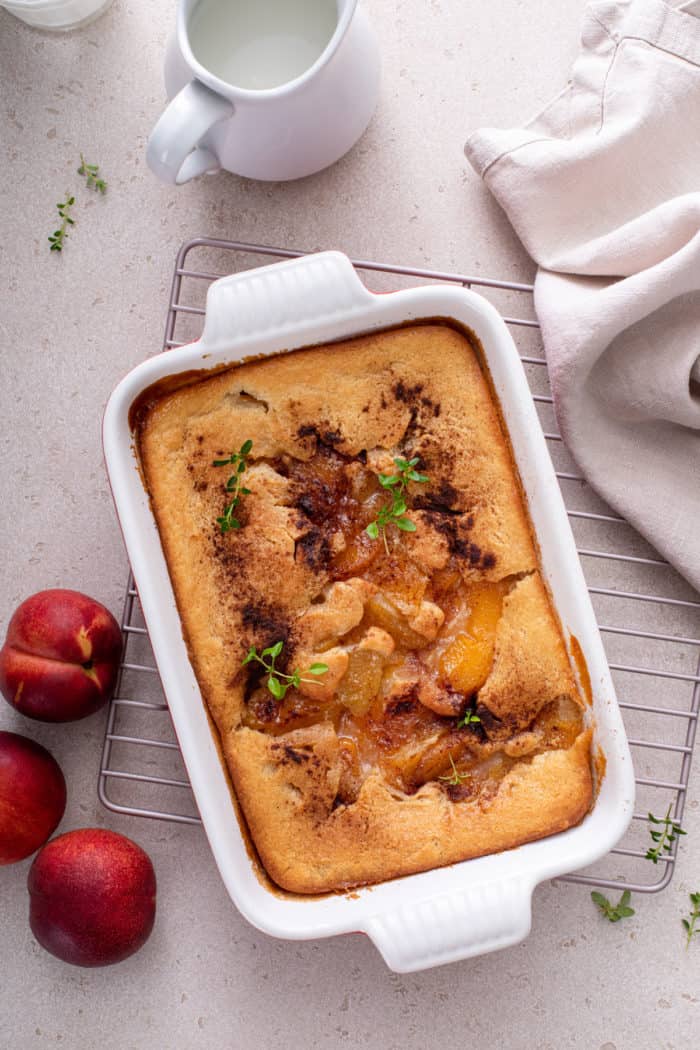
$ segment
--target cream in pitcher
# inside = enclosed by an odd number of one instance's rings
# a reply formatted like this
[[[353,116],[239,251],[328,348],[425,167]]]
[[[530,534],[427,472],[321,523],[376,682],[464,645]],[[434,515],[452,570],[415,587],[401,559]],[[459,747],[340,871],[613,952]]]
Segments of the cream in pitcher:
[[[376,103],[379,78],[379,56],[374,34],[356,0],[179,0],[176,33],[166,53],[165,79],[168,96],[172,99],[149,138],[146,156],[151,169],[166,182],[182,183],[199,174],[225,169],[255,179],[282,180],[297,178],[316,172],[337,160],[356,142],[369,122]]]

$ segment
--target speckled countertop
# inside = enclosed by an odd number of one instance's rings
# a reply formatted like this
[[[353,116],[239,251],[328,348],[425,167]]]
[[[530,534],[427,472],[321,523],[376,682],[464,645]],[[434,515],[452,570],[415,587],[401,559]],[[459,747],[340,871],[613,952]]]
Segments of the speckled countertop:
[[[372,125],[355,150],[331,170],[294,184],[258,184],[225,174],[176,189],[159,184],[144,165],[144,143],[163,103],[162,58],[175,7],[173,0],[117,0],[105,16],[82,31],[60,36],[33,31],[0,9],[0,140],[3,234],[0,240],[0,327],[3,356],[0,527],[3,569],[0,628],[23,597],[46,586],[72,586],[98,597],[119,616],[127,566],[102,462],[100,424],[104,401],[120,376],[160,347],[174,254],[184,239],[203,234],[308,248],[337,247],[357,256],[527,280],[533,269],[505,220],[462,158],[465,133],[483,123],[508,125],[525,119],[563,85],[576,50],[583,0],[482,3],[445,0],[364,0],[380,35],[384,66],[381,100]],[[65,966],[36,946],[27,925],[26,862],[1,869],[0,1046],[20,1050],[55,1045],[83,1050],[190,1050],[195,1047],[368,1047],[385,1050],[470,1046],[490,1050],[690,1050],[700,1033],[700,941],[686,953],[680,923],[689,890],[700,889],[700,762],[691,777],[684,842],[674,881],[663,895],[636,898],[636,916],[612,927],[598,917],[583,886],[545,883],[534,895],[533,934],[515,949],[425,973],[393,976],[367,938],[355,937],[304,943],[277,942],[249,927],[228,899],[201,829],[117,816],[104,810],[95,796],[105,714],[58,728],[24,720],[2,704],[0,726],[27,733],[51,748],[67,775],[70,802],[61,829],[100,824],[132,836],[151,853],[159,881],[159,913],[154,933],[143,951],[117,967],[89,971]],[[82,194],[75,228],[63,256],[50,255],[46,238],[54,227],[55,202],[78,186],[76,158],[81,150],[99,162],[110,184],[106,198]]]

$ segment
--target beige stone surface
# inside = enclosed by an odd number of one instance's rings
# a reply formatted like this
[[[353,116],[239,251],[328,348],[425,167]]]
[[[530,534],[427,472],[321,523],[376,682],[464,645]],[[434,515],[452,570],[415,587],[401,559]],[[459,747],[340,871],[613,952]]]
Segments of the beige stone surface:
[[[257,184],[225,174],[176,188],[160,185],[144,166],[144,142],[163,104],[162,57],[175,6],[172,0],[118,0],[103,18],[83,30],[62,36],[36,32],[0,10],[0,183],[3,205],[0,244],[0,330],[2,357],[0,460],[3,585],[0,595],[0,627],[23,596],[46,586],[72,586],[91,593],[120,614],[127,565],[102,463],[100,424],[104,402],[117,379],[160,346],[174,253],[185,239],[204,234],[307,248],[338,247],[352,255],[527,280],[533,270],[502,215],[465,164],[461,147],[467,132],[480,124],[521,122],[562,86],[575,53],[583,1],[365,0],[380,36],[384,65],[381,101],[371,127],[353,152],[329,171],[294,184]],[[535,894],[532,935],[515,949],[422,974],[392,976],[369,941],[356,936],[302,944],[274,941],[249,927],[226,896],[202,830],[118,816],[103,809],[95,796],[105,713],[69,726],[31,724],[2,704],[0,726],[25,733],[51,747],[68,777],[70,803],[61,829],[97,824],[131,835],[150,852],[159,879],[159,915],[153,936],[141,953],[115,968],[89,971],[62,965],[36,945],[27,925],[26,862],[0,870],[0,1046],[20,1050],[51,1045],[86,1050],[189,1050],[194,1047],[369,1047],[380,1050],[471,1046],[491,1050],[685,1050],[697,1044],[700,1027],[700,940],[686,953],[680,923],[689,890],[700,889],[700,779],[696,768],[688,793],[687,830],[674,882],[662,895],[635,898],[636,916],[612,927],[597,917],[584,886],[545,883]],[[75,190],[77,223],[61,256],[50,255],[46,238],[54,227],[56,202]],[[79,151],[101,166],[110,188],[104,199],[81,188],[76,170]],[[653,606],[641,625],[655,623]]]

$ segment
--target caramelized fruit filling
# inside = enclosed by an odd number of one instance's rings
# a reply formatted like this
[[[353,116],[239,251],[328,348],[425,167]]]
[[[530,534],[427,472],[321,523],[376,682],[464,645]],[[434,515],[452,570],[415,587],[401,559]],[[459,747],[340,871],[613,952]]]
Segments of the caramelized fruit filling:
[[[341,773],[337,804],[352,804],[367,777],[376,771],[399,793],[413,793],[430,781],[438,782],[454,801],[495,792],[500,781],[517,762],[527,761],[544,750],[570,747],[583,727],[580,707],[567,696],[545,705],[531,724],[505,740],[490,740],[479,718],[474,716],[478,695],[493,667],[499,623],[513,579],[473,579],[463,563],[469,564],[469,543],[445,548],[442,558],[433,558],[428,570],[415,534],[386,529],[387,548],[364,531],[388,498],[377,477],[392,461],[392,454],[380,449],[351,458],[321,444],[306,462],[285,456],[270,466],[287,481],[302,534],[296,542],[296,557],[304,558],[325,583],[314,605],[293,625],[280,669],[289,671],[317,660],[344,669],[333,688],[290,688],[281,700],[273,697],[254,668],[247,681],[245,725],[275,735],[330,721],[338,734]],[[426,499],[413,520],[450,513],[453,520],[468,513],[457,509],[431,509]]]

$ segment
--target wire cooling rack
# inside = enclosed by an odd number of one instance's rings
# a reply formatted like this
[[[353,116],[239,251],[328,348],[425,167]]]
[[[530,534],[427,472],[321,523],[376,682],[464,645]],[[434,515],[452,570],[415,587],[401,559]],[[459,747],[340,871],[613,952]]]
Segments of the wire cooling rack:
[[[635,762],[638,808],[624,841],[594,867],[564,877],[569,881],[652,893],[665,889],[673,875],[678,839],[655,866],[644,858],[649,840],[647,812],[682,821],[700,705],[700,602],[696,593],[645,542],[628,523],[598,499],[578,473],[557,432],[540,336],[532,306],[532,286],[508,281],[357,260],[354,265],[369,287],[379,292],[431,281],[477,287],[500,311],[516,340],[560,483],[613,674]],[[133,579],[130,575],[122,622],[125,646],[117,688],[109,710],[98,788],[102,803],[114,812],[190,824],[200,823],[160,683]],[[195,340],[201,332],[205,293],[211,281],[225,274],[304,254],[298,251],[200,237],[184,244],[178,253],[168,309],[163,350]]]

